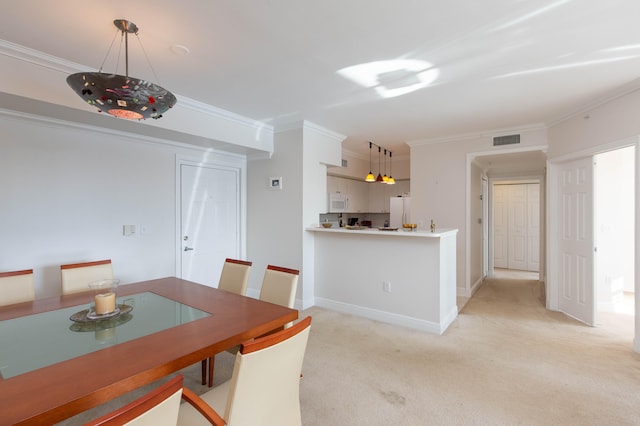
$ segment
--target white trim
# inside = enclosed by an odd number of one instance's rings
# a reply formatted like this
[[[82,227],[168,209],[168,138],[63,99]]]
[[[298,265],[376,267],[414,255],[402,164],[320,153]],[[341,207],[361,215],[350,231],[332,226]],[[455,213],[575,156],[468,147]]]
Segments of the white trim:
[[[68,61],[55,56],[51,55],[23,46],[0,39],[0,55],[6,56],[42,67],[65,73],[73,73],[83,71],[99,71],[74,62]]]
[[[20,45],[0,39],[0,55],[7,56],[18,60],[63,73],[68,74],[85,71],[97,72],[97,69],[73,62]],[[254,130],[266,131],[273,139],[273,126],[261,121],[248,118],[232,112],[179,95],[174,93],[178,101],[174,108],[185,108],[211,116],[248,127]]]
[[[605,105],[617,99],[637,91],[640,90],[640,77],[634,80],[613,90],[606,95],[596,99],[569,112],[551,119],[547,121],[548,127],[552,127],[569,120],[577,116],[581,115]]]
[[[449,136],[439,138],[425,139],[408,141],[406,142],[411,148],[419,146],[438,144],[448,142],[464,141],[474,139],[489,139],[497,136],[501,136],[518,133],[524,133],[539,130],[544,130],[549,128],[543,123],[533,123],[519,127],[507,129],[496,129]]]
[[[315,297],[315,305],[319,307],[374,320],[427,332],[433,334],[442,335],[448,327],[458,316],[457,306],[454,306],[453,310],[446,315],[444,321],[440,324],[420,319],[364,307],[322,298]]]
[[[471,164],[479,157],[490,155],[529,152],[538,151],[547,152],[549,145],[534,145],[509,148],[497,150],[487,150],[474,152],[466,154],[466,158],[465,207],[465,287],[466,296],[470,297],[475,290],[472,290],[470,272],[470,239],[471,219],[470,215],[471,191]],[[493,239],[492,235],[493,221],[492,201],[491,201],[489,215],[489,251],[489,276],[493,275],[493,256],[490,256],[493,252]],[[545,173],[538,175],[529,173],[525,176],[509,176],[509,180],[532,178],[537,179],[541,185],[544,181]],[[493,199],[493,178],[489,176],[489,201]],[[542,269],[539,269],[539,277],[543,276]],[[496,179],[504,180],[506,177],[497,177]]]
[[[213,153],[238,158],[245,158],[245,154],[233,153],[216,148],[204,147],[182,142],[177,142],[172,140],[155,137],[97,126],[38,115],[0,108],[0,118],[8,118],[22,121],[26,121],[32,124],[60,128],[72,128],[93,133],[99,133],[110,136],[131,139],[137,142],[158,145],[158,144],[172,147],[192,150],[202,152]]]
[[[278,125],[274,132],[275,133],[280,133],[292,130],[302,129],[309,130],[313,131],[318,134],[326,137],[333,140],[341,142],[347,137],[329,129],[306,120],[302,120],[300,121],[294,122]]]
[[[640,171],[640,140],[635,143],[635,261],[634,266],[635,288],[635,329],[633,345],[633,350],[638,353],[640,353],[640,254]]]
[[[560,163],[575,160],[581,158],[592,156],[602,153],[633,145],[634,145],[640,141],[640,136],[633,136],[604,144],[573,152],[563,155],[551,158],[549,158],[549,161],[555,163]]]
[[[237,155],[227,155],[227,153],[214,153],[212,157],[198,158],[177,154],[175,161],[175,271],[176,277],[182,278],[182,251],[181,230],[182,226],[181,195],[181,165],[187,165],[201,167],[206,167],[234,171],[238,171],[238,186],[240,193],[238,199],[239,228],[237,239],[240,258],[246,258],[247,242],[247,235],[246,231],[247,227],[247,162],[245,157]]]

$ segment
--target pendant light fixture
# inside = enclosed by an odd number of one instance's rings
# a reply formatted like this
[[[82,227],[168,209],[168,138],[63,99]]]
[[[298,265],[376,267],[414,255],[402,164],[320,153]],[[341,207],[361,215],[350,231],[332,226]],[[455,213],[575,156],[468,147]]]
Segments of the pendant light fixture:
[[[177,101],[173,94],[160,86],[145,80],[130,77],[128,67],[128,34],[132,33],[138,35],[138,27],[133,23],[123,19],[118,19],[113,21],[117,29],[121,31],[125,44],[125,75],[102,73],[102,65],[98,72],[82,72],[73,74],[67,77],[67,82],[74,91],[89,104],[116,117],[134,120],[150,118],[156,119],[161,118],[163,113],[175,105]]]
[[[382,147],[378,146],[379,156],[379,172],[377,177],[376,178],[376,182],[383,182],[383,178],[381,174],[380,173],[381,169],[380,164],[380,160],[381,148]]]
[[[390,167],[390,171],[388,179],[387,184],[392,185],[396,183],[394,178],[392,177],[392,173],[391,171],[392,167],[391,162],[392,164],[392,152],[390,151],[389,150]]]
[[[383,183],[387,183],[389,178],[388,177],[386,173],[386,165],[387,151],[388,150],[384,149],[384,174],[382,180],[383,178]]]
[[[375,178],[371,170],[371,157],[372,143],[370,140],[369,144],[370,154],[370,170],[368,174],[365,179],[366,182],[375,182]]]

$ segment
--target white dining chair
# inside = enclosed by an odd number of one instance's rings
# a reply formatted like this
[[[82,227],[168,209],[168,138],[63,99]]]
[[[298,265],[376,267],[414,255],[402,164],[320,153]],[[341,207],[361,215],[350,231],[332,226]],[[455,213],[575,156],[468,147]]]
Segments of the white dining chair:
[[[233,372],[230,380],[201,395],[201,399],[218,413],[229,426],[301,426],[301,416],[299,390],[302,366],[308,340],[312,318],[308,316],[290,327],[243,344],[237,354]],[[180,407],[178,418],[178,425],[196,426],[209,424],[191,404],[183,403]]]
[[[33,269],[29,269],[27,270],[13,271],[0,273],[0,306],[31,301],[35,298]]]
[[[264,274],[259,298],[260,300],[292,308],[294,307],[295,298],[299,274],[299,270],[273,265],[268,265]],[[213,387],[213,377],[215,365],[215,356],[209,359],[209,373],[208,377],[209,387]],[[236,354],[240,346],[235,346],[226,350],[230,353]],[[291,323],[287,323],[284,328],[290,327]]]
[[[251,261],[240,260],[236,259],[226,258],[223,267],[217,288],[221,290],[227,291],[244,296],[247,292],[249,275],[252,265]],[[202,367],[202,385],[206,384],[208,380],[210,387],[213,383],[214,367],[214,355],[206,359],[201,361]],[[207,362],[208,364],[208,376],[207,373]]]
[[[89,290],[89,283],[95,281],[106,279],[113,279],[112,259],[103,260],[79,263],[61,265],[62,291],[62,295],[72,294]]]

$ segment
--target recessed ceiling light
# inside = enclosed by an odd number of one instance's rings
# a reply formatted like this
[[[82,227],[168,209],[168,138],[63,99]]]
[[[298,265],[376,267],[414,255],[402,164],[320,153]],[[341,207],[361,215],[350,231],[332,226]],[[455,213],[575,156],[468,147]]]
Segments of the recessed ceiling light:
[[[190,49],[186,46],[178,44],[174,44],[170,48],[172,52],[179,55],[190,54]]]

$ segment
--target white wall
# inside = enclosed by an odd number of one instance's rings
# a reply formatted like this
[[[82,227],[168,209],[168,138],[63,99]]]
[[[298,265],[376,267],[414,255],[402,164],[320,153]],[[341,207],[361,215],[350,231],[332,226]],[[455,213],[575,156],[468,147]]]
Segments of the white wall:
[[[583,113],[556,124],[549,129],[549,160],[568,158],[575,158],[592,155],[631,144],[636,144],[636,174],[635,178],[636,196],[636,209],[640,204],[638,198],[640,186],[637,161],[640,157],[638,150],[638,135],[640,135],[640,121],[637,114],[640,109],[640,91],[634,91],[626,95],[621,96]],[[637,273],[635,277],[636,300],[635,331],[634,350],[640,353],[640,317],[637,313],[640,306],[639,278]],[[640,245],[640,240],[638,236],[639,214],[636,210],[635,219],[635,244],[636,250]],[[637,255],[635,264],[636,270],[640,265]],[[554,218],[549,217],[550,223]]]
[[[598,303],[599,309],[615,310],[621,307],[622,303],[623,292],[634,292],[634,238],[633,233],[629,231],[634,229],[634,196],[635,150],[633,146],[596,155],[596,216],[596,244],[598,248],[596,259],[596,276]]]
[[[268,264],[298,269],[302,266],[300,235],[302,224],[302,128],[276,134],[274,138],[274,152],[270,159],[250,160],[248,164],[247,211],[247,232],[248,238],[247,259],[254,263],[250,277],[248,294],[257,297],[265,270]],[[274,190],[269,187],[270,177],[282,177],[282,189]]]
[[[609,147],[615,147],[617,142],[640,134],[640,121],[637,113],[640,109],[640,91],[635,91],[624,96],[620,97],[554,125],[549,128],[549,148],[548,155],[550,159],[566,155],[572,155],[578,153],[605,150]]]
[[[466,220],[468,154],[499,154],[513,151],[513,147],[492,147],[493,134],[470,137],[453,138],[443,141],[419,141],[411,142],[411,174],[412,220],[417,223],[420,229],[427,229],[432,218],[438,228],[454,228],[459,230],[457,237],[457,288],[468,292],[472,283],[471,274],[467,275],[467,248],[470,243],[470,259],[482,257],[474,251],[481,250],[481,244],[475,244],[467,239],[468,224]],[[516,130],[512,132],[521,134],[521,142],[517,147],[524,150],[547,146],[546,129],[539,127],[521,131]]]
[[[333,175],[355,178],[356,179],[364,179],[370,170],[377,176],[379,167],[377,146],[372,146],[371,167],[368,155],[365,157],[343,149],[341,158],[347,161],[347,167],[328,167],[327,172]],[[410,178],[410,156],[400,156],[394,155],[391,163],[387,154],[387,174],[391,173],[395,180]],[[381,174],[384,174],[384,160],[380,163]],[[362,144],[368,146],[368,141]],[[380,157],[384,159],[384,154]]]
[[[469,192],[470,198],[469,203],[469,235],[470,239],[469,248],[469,278],[471,286],[478,285],[483,278],[483,224],[478,220],[482,218],[482,212],[483,202],[481,199],[483,170],[476,164],[471,162],[470,171],[470,185]]]
[[[114,274],[124,283],[175,275],[175,184],[175,155],[201,157],[202,151],[146,142],[119,134],[109,134],[95,130],[5,116],[0,116],[0,215],[0,271],[34,268],[37,298],[56,296],[61,293],[59,265],[63,264],[109,258],[113,261]],[[124,237],[122,227],[126,224],[144,225],[146,233],[131,237]]]
[[[340,143],[344,137],[304,121],[300,127],[277,133],[274,138],[275,151],[271,158],[250,161],[248,169],[248,243],[247,258],[254,262],[249,285],[249,295],[258,296],[264,270],[268,264],[272,264],[302,270],[296,298],[301,309],[313,305],[313,281],[314,253],[312,236],[305,233],[304,228],[318,221],[319,214],[326,211],[326,164],[340,165]],[[281,190],[269,190],[267,183],[271,176],[283,177],[283,186]]]

